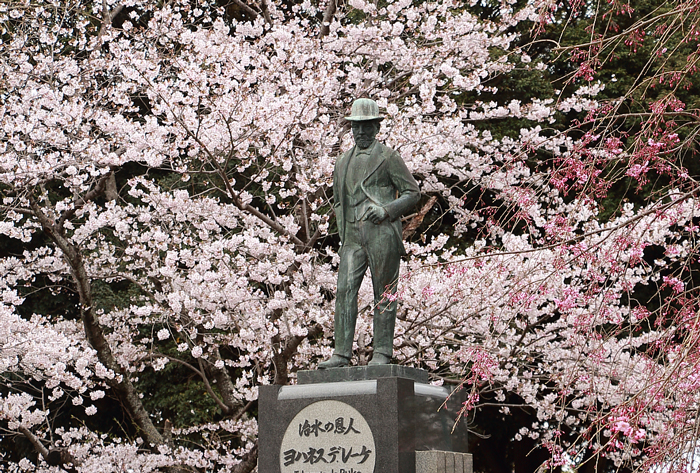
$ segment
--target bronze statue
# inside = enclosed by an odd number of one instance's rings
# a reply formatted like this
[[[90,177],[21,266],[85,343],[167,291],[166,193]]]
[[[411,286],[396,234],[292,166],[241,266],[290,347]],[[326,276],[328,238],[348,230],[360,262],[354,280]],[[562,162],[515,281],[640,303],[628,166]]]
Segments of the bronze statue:
[[[331,358],[319,364],[319,369],[348,366],[351,358],[358,308],[358,292],[368,265],[371,271],[374,296],[374,353],[370,365],[389,364],[392,358],[397,302],[384,294],[395,295],[398,281],[400,259],[405,253],[402,237],[401,216],[411,210],[421,197],[418,186],[399,154],[375,140],[383,119],[374,100],[363,98],[353,102],[350,116],[345,119],[351,121],[355,146],[344,154],[335,164],[333,184],[334,208],[341,241],[339,270],[335,311],[335,350]]]

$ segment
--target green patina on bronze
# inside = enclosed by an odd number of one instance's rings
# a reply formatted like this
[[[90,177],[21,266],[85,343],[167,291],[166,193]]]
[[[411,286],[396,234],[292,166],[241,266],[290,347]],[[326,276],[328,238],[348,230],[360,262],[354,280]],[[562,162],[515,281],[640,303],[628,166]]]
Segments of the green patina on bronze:
[[[374,353],[370,365],[390,363],[393,352],[393,342],[397,302],[384,294],[396,294],[400,260],[405,253],[402,237],[401,217],[412,209],[420,198],[418,185],[398,153],[375,139],[380,127],[381,118],[376,102],[370,99],[358,99],[353,104],[350,116],[345,118],[351,122],[355,146],[340,157],[335,164],[333,184],[334,206],[341,242],[335,317],[335,351],[330,359],[319,364],[320,369],[347,366],[351,358],[358,308],[358,292],[368,265],[371,271],[374,296]]]

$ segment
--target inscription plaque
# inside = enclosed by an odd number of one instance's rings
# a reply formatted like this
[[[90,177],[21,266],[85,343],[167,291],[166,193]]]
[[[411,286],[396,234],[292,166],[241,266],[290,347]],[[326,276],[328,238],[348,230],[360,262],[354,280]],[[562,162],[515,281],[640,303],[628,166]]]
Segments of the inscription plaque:
[[[376,451],[373,433],[363,416],[353,407],[343,402],[332,400],[323,400],[311,404],[303,409],[295,416],[287,427],[282,441],[280,453],[280,463],[281,473],[374,473]]]

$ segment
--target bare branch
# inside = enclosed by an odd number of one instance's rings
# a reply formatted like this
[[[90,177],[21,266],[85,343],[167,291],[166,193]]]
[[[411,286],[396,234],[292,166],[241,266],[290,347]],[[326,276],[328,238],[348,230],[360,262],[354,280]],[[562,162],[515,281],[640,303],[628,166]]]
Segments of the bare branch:
[[[330,32],[330,25],[333,20],[337,7],[336,0],[329,0],[328,4],[324,12],[322,23],[319,35],[321,38],[328,35]]]
[[[57,231],[61,233],[63,232],[63,228],[65,221],[73,217],[77,211],[88,202],[92,201],[96,198],[105,193],[107,186],[107,182],[114,176],[112,171],[100,178],[95,186],[82,197],[78,199],[78,197],[74,198],[73,205],[62,214],[57,224]]]
[[[107,29],[111,24],[115,17],[121,12],[125,5],[118,5],[110,12],[109,7],[107,1],[103,0],[102,19],[100,29],[98,33],[98,38],[102,38],[105,33]]]
[[[206,371],[205,367],[201,358],[199,358],[198,362],[200,369],[200,375],[207,391],[224,413],[225,414],[229,414],[230,410],[228,406],[219,398],[213,390],[206,375]]]
[[[257,466],[258,454],[258,448],[257,443],[250,451],[245,454],[242,461],[237,465],[233,468],[233,473],[250,473]]]
[[[268,24],[272,25],[272,21],[269,10],[268,0],[261,0],[261,8],[263,16]]]
[[[202,380],[208,393],[222,410],[225,414],[229,414],[231,410],[220,399],[213,390],[206,376],[204,368],[201,359],[198,360],[200,369],[185,361],[169,355],[160,353],[153,353],[141,359],[148,358],[152,359],[156,357],[162,357],[182,365],[189,369],[198,375]]]
[[[38,453],[40,453],[43,458],[48,460],[49,455],[49,451],[41,442],[30,430],[25,427],[20,427],[19,430],[30,442],[34,447]]]
[[[412,235],[416,230],[422,222],[427,213],[431,210],[433,206],[437,201],[437,196],[432,196],[428,201],[414,217],[410,221],[403,230],[402,235],[404,239],[405,239]]]
[[[241,0],[232,0],[232,1],[254,20],[259,16],[259,13]]]
[[[78,465],[75,459],[66,449],[56,450],[50,450],[43,445],[40,439],[25,427],[20,427],[18,430],[28,439],[35,449],[44,459],[50,466],[63,466],[65,469],[65,465],[69,464]],[[75,470],[69,468],[70,472]]]

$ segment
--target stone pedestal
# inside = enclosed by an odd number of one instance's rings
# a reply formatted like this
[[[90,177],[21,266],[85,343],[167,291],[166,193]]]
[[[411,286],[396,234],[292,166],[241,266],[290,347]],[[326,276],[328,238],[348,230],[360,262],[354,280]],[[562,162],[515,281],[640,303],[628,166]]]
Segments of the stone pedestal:
[[[427,372],[395,365],[341,368],[298,373],[298,386],[261,386],[259,393],[259,473],[438,473],[471,473],[471,456],[467,454],[467,428],[460,423],[453,431],[455,418],[463,400],[459,393],[452,394],[448,388],[429,385]]]
[[[449,452],[430,450],[432,451],[416,451],[416,473],[473,473],[472,457],[471,454],[465,453]]]

